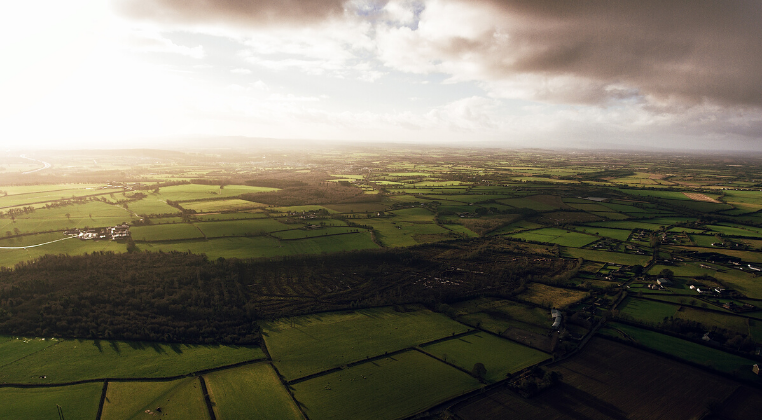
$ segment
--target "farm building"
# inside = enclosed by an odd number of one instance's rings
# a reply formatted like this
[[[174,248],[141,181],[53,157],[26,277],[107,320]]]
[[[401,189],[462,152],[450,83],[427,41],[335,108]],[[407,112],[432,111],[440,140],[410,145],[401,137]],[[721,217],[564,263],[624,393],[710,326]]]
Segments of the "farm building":
[[[551,311],[551,315],[554,320],[552,327],[554,329],[559,329],[561,325],[562,317],[562,316],[561,312],[556,309],[552,309]]]

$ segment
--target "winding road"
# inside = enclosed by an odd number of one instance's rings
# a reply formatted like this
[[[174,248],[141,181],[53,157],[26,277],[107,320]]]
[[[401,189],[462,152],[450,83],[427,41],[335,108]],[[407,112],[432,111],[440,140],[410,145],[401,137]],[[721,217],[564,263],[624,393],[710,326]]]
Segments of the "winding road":
[[[27,157],[23,154],[19,157],[29,160],[41,163],[44,165],[43,167],[22,173],[23,174],[28,174],[50,168],[52,166],[50,163],[43,161]]]

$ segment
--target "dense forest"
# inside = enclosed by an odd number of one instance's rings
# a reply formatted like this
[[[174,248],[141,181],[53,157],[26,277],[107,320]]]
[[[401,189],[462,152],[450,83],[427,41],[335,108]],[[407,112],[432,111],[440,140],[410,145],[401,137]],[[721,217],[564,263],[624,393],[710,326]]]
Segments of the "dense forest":
[[[118,254],[103,252],[80,256],[50,255],[0,271],[0,334],[143,340],[172,342],[252,344],[259,340],[258,320],[322,311],[395,304],[422,303],[434,308],[437,304],[480,295],[509,296],[521,290],[527,281],[546,279],[570,272],[577,262],[533,253],[527,245],[497,238],[447,242],[404,249],[352,252],[323,256],[307,256],[257,260],[221,259],[210,261],[205,256],[179,252],[165,253],[138,252]]]

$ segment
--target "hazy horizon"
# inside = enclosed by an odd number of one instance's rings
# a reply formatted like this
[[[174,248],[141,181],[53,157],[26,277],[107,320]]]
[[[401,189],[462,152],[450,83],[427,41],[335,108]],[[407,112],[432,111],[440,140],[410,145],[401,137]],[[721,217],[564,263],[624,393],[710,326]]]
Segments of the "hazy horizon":
[[[68,2],[32,1],[2,6],[0,49],[6,56],[0,74],[0,131],[5,149],[174,148],[202,139],[225,138],[273,139],[293,147],[323,142],[353,144],[421,144],[455,147],[475,147],[698,152],[727,151],[762,151],[762,48],[762,11],[756,2],[691,1],[616,3],[597,1],[580,3],[513,0],[327,0],[238,2],[231,0],[180,2],[173,0],[79,0]]]

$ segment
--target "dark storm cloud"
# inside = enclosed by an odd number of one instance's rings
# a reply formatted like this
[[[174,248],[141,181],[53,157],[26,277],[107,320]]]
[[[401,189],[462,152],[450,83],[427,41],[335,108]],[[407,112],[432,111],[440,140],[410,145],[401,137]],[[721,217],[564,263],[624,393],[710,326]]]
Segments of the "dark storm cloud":
[[[661,99],[677,99],[697,103],[705,100],[730,105],[762,105],[762,1],[654,0],[622,1],[478,0],[481,4],[495,7],[518,24],[506,29],[511,38],[504,51],[509,60],[490,59],[486,64],[490,73],[497,77],[523,73],[553,76],[561,75],[582,77],[608,85],[620,83]],[[453,44],[453,53],[460,48],[479,48],[479,46]]]
[[[343,12],[345,0],[126,0],[118,3],[119,10],[127,16],[167,23],[229,23],[246,25],[251,24],[296,24],[320,21]]]

